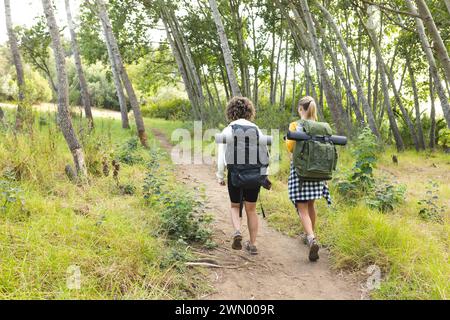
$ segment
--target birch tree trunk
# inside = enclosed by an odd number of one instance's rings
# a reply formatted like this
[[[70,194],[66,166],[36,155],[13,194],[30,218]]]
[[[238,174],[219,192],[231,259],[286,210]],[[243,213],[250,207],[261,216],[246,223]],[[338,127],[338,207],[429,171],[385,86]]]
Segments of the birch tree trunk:
[[[145,127],[139,104],[134,90],[131,82],[124,66],[117,43],[116,39],[113,33],[111,24],[105,4],[103,0],[97,0],[98,7],[99,11],[99,15],[103,25],[106,36],[107,35],[106,39],[110,44],[113,56],[117,66],[122,81],[128,96],[134,116],[139,138],[141,143],[144,147],[148,147],[147,139],[147,135],[145,131]]]
[[[410,58],[406,56],[406,65],[408,69],[412,90],[413,90],[414,102],[416,121],[416,127],[418,134],[418,138],[420,149],[425,150],[425,144],[423,132],[422,127],[420,109],[419,98],[418,91],[415,78],[413,69],[411,65]]]
[[[444,0],[446,6],[449,13],[450,15],[450,0]]]
[[[115,59],[111,45],[111,41],[109,41],[109,36],[106,31],[106,27],[104,23],[104,20],[100,18],[101,24],[102,24],[103,32],[110,62],[111,68],[112,73],[117,96],[119,103],[121,115],[122,129],[129,129],[130,127],[128,113],[127,103],[123,88],[122,81],[120,77],[120,73]],[[101,13],[98,9],[99,7],[97,4],[94,9],[99,17]]]
[[[365,124],[364,118],[359,109],[358,104],[353,94],[349,81],[345,75],[344,72],[340,66],[337,56],[335,52],[326,39],[325,39],[324,43],[325,48],[328,52],[331,58],[333,65],[335,69],[335,73],[337,76],[342,82],[346,91],[347,96],[349,100],[351,106],[355,113],[356,118],[359,123],[363,125]],[[314,19],[320,34],[325,38],[325,32],[318,23],[318,22]],[[341,91],[339,87],[338,92]]]
[[[430,73],[436,89],[441,105],[443,111],[444,117],[447,123],[447,127],[450,128],[450,104],[444,88],[442,84],[441,79],[439,75],[438,69],[430,44],[426,35],[424,25],[422,19],[415,17],[416,27],[418,33],[422,48],[426,56],[430,69]],[[406,0],[409,9],[412,14],[417,14],[417,11],[413,4],[411,0]]]
[[[429,146],[431,150],[434,150],[436,141],[436,127],[435,106],[435,102],[434,85],[432,79],[432,74],[431,69],[430,67],[429,82],[429,90],[431,103],[430,118],[431,123],[429,137],[430,141],[429,142]]]
[[[428,7],[424,0],[415,0],[417,7],[419,13],[434,42],[433,46],[436,52],[437,56],[443,67],[445,75],[447,82],[450,82],[450,59],[445,45],[435,24],[434,20]]]
[[[9,42],[11,52],[16,71],[17,78],[18,92],[18,104],[16,116],[16,121],[15,126],[17,130],[21,130],[23,126],[23,122],[25,117],[26,108],[24,104],[25,96],[25,81],[22,61],[21,58],[18,46],[17,39],[12,26],[10,0],[4,0],[5,12],[5,18],[6,26]]]
[[[234,69],[234,66],[232,58],[231,51],[229,47],[228,41],[217,4],[216,0],[209,0],[210,8],[216,25],[217,31],[220,41],[226,69],[231,88],[232,94],[234,96],[242,96],[238,83]]]
[[[71,46],[74,57],[75,64],[77,75],[79,80],[81,96],[85,112],[85,115],[88,120],[89,125],[90,129],[94,128],[94,122],[91,108],[91,104],[90,97],[87,84],[82,65],[81,60],[78,42],[76,36],[75,28],[73,22],[69,0],[65,0],[65,5],[68,24],[69,29],[71,38]]]
[[[283,108],[285,107],[286,96],[287,86],[288,69],[289,63],[289,43],[287,35],[286,37],[285,56],[285,71],[284,76],[283,83],[280,100],[280,107]]]
[[[61,43],[59,29],[57,25],[53,10],[53,3],[49,0],[42,0],[42,3],[48,26],[55,58],[58,83],[58,123],[70,150],[72,154],[76,170],[79,177],[84,178],[87,176],[87,171],[84,158],[84,154],[73,127],[68,107],[68,102],[69,98],[67,73],[66,73],[64,52]]]
[[[249,70],[248,61],[248,52],[246,43],[244,39],[243,30],[243,26],[244,26],[242,18],[239,12],[240,6],[241,1],[229,0],[230,6],[230,10],[235,30],[237,43],[237,49],[239,65],[241,73],[241,86],[243,95],[247,97],[251,97],[250,82]]]
[[[333,31],[336,36],[338,40],[343,53],[346,59],[348,67],[349,67],[356,87],[358,96],[360,100],[370,128],[373,134],[380,138],[380,134],[374,116],[367,99],[366,99],[359,75],[351,57],[349,51],[340,31],[333,18],[329,12],[319,1],[315,0],[315,4],[320,8],[323,13],[324,17]]]
[[[301,0],[300,2],[304,15],[308,29],[311,43],[312,45],[312,52],[314,55],[323,85],[328,106],[329,106],[333,120],[335,123],[338,134],[346,135],[351,127],[351,124],[338,101],[332,84],[327,73],[323,56],[319,43],[309,7],[306,0]]]
[[[390,128],[393,134],[396,145],[398,151],[404,151],[404,143],[399,131],[395,117],[392,108],[390,100],[386,71],[386,67],[383,59],[377,38],[373,30],[366,28],[375,51],[379,68],[382,88],[383,92],[384,101],[388,115],[389,122],[390,124]],[[361,15],[360,17],[361,23],[363,23]]]

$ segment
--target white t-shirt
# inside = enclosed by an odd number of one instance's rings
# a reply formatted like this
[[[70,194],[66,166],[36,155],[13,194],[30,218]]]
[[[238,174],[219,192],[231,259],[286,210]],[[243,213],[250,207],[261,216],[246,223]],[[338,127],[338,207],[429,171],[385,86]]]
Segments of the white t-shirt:
[[[222,143],[218,145],[217,164],[217,169],[216,176],[220,182],[224,180],[224,171],[227,164],[226,163],[226,157],[225,159],[227,144],[223,143]],[[263,134],[262,131],[258,128],[256,124],[245,119],[239,119],[230,123],[227,127],[223,129],[222,133],[223,135],[227,135],[232,134],[232,125],[253,126],[257,128],[260,136],[264,135]]]

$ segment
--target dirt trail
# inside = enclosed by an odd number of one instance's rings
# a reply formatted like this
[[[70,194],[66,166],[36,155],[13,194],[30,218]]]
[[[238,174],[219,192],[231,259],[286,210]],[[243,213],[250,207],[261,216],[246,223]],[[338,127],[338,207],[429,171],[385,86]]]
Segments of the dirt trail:
[[[267,225],[266,221],[261,218],[258,240],[259,255],[254,257],[249,255],[244,251],[235,251],[231,249],[231,240],[232,229],[229,216],[229,201],[226,187],[219,185],[216,180],[214,167],[207,165],[178,165],[180,180],[189,185],[205,188],[207,197],[206,212],[214,214],[214,239],[218,244],[218,248],[211,252],[203,252],[205,258],[209,258],[228,268],[220,268],[210,269],[209,277],[215,289],[214,293],[206,297],[200,297],[207,299],[360,299],[362,295],[358,284],[330,270],[327,252],[321,249],[319,262],[310,263],[307,258],[307,249],[299,238],[290,238],[274,230]],[[165,136],[157,130],[152,130],[165,149],[170,150],[172,146]],[[244,241],[248,238],[244,213],[243,230]]]

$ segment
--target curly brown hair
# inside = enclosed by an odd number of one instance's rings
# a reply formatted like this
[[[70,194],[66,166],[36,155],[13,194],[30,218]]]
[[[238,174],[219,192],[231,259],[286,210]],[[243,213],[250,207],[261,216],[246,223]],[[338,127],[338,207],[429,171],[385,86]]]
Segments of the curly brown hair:
[[[248,98],[242,97],[233,97],[228,103],[226,110],[226,116],[229,121],[234,121],[240,119],[253,120],[256,112],[252,102]]]

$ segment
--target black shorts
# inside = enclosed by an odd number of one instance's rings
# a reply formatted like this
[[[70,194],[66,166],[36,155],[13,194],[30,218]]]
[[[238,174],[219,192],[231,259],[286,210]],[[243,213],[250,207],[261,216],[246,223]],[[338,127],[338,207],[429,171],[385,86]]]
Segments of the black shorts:
[[[227,183],[229,196],[232,203],[240,203],[240,188],[234,187],[231,183],[230,174],[228,174],[228,181]],[[243,192],[243,197],[244,201],[251,202],[257,202],[258,196],[260,191],[260,187],[256,188],[250,189],[244,189]]]

